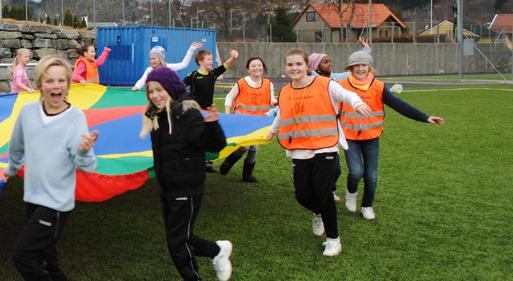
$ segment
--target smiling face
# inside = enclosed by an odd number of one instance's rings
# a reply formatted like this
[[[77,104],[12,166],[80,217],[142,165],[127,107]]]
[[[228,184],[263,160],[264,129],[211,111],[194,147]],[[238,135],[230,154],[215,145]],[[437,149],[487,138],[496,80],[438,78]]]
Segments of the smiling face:
[[[365,64],[357,64],[359,65],[355,65],[351,66],[351,72],[354,77],[359,80],[365,80],[368,76],[370,68],[370,66]]]
[[[93,46],[89,46],[86,51],[85,51],[83,55],[85,55],[83,56],[89,60],[94,61],[96,57],[96,52],[94,47]]]
[[[159,57],[153,54],[150,54],[150,64],[152,68],[157,68],[155,67],[161,66],[161,61]]]
[[[64,108],[68,106],[66,102],[65,103],[68,92],[69,86],[68,82],[67,71],[65,67],[63,66],[54,65],[49,67],[43,76],[41,80],[41,93],[43,100],[44,106],[48,113],[54,113],[61,112]]]
[[[254,78],[262,77],[264,73],[265,70],[262,61],[259,59],[255,59],[251,61],[250,61],[248,66],[247,69],[246,69],[249,75]]]
[[[152,104],[156,106],[157,108],[162,109],[166,106],[167,102],[171,99],[171,97],[159,82],[153,81],[149,81],[147,84],[147,96],[148,100],[152,102]]]
[[[299,54],[292,54],[288,56],[287,55],[285,64],[286,66],[286,72],[289,77],[293,80],[299,81],[306,77],[308,68],[307,62],[305,61],[304,57]]]
[[[213,60],[213,56],[210,54],[206,54],[199,62],[199,66],[203,69],[207,71],[208,71],[212,70]]]

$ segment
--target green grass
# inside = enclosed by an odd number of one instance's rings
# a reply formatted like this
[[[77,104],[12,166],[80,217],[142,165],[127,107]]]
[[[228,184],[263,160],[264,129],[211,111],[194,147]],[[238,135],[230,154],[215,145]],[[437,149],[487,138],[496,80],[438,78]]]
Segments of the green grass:
[[[458,75],[420,75],[416,76],[401,76],[379,77],[384,81],[391,81],[414,82],[459,82]],[[498,74],[492,73],[487,74],[463,74],[463,81],[479,80],[504,81],[504,79]],[[512,82],[512,77],[511,73],[503,73],[504,78],[508,81]]]
[[[513,280],[511,268],[513,260],[512,222],[513,166],[513,92],[487,90],[498,86],[476,86],[474,90],[422,92],[403,93],[400,97],[428,113],[445,117],[446,126],[436,127],[406,119],[390,109],[386,110],[385,132],[382,136],[377,196],[374,206],[377,214],[376,221],[366,221],[358,214],[349,213],[341,204],[338,209],[338,221],[344,252],[336,258],[322,257],[322,239],[311,234],[311,214],[295,202],[290,177],[290,161],[276,143],[260,146],[255,174],[260,181],[257,185],[240,183],[241,162],[227,176],[209,175],[204,203],[195,232],[203,237],[213,239],[229,239],[234,243],[233,263],[234,267],[233,280],[501,280]],[[167,252],[156,183],[153,179],[141,188],[102,203],[79,203],[70,218],[58,246],[62,267],[72,280],[180,280]],[[21,280],[9,258],[23,225],[24,207],[20,180],[12,180],[0,199],[0,280]],[[199,257],[200,271],[205,280],[216,280],[209,260]],[[343,194],[343,178],[339,181],[339,195]],[[342,156],[343,177],[348,171]]]

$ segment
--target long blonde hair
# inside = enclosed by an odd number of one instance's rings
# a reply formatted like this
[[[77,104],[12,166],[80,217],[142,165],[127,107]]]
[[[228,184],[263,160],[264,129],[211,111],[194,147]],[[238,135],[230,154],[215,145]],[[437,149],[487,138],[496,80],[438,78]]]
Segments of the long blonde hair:
[[[18,64],[20,59],[22,55],[27,54],[30,56],[31,53],[29,49],[23,48],[21,48],[17,50],[15,58],[14,58],[11,66],[9,68],[11,78],[13,76],[14,70]]]

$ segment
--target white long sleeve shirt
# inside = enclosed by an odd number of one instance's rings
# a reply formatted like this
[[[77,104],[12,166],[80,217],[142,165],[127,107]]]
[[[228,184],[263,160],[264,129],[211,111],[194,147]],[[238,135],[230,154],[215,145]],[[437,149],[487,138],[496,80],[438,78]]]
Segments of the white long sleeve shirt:
[[[177,71],[187,68],[191,60],[194,53],[197,48],[192,45],[191,45],[183,59],[183,61],[179,63],[172,63],[166,64],[167,67],[172,70]],[[142,76],[136,83],[134,86],[138,89],[142,89],[145,86],[147,77],[148,75],[154,68],[150,66],[145,71]]]
[[[356,93],[349,91],[345,89],[340,85],[334,81],[329,81],[329,93],[333,107],[337,115],[339,112],[339,105],[341,102],[350,104],[354,108],[364,103],[359,97]],[[338,144],[331,147],[314,150],[286,150],[286,156],[295,159],[308,159],[312,158],[317,154],[321,153],[338,152]],[[270,133],[277,134],[280,128],[280,114],[279,111],[277,116],[276,116],[270,129]],[[339,139],[339,145],[346,151],[348,147],[343,131],[338,123]]]

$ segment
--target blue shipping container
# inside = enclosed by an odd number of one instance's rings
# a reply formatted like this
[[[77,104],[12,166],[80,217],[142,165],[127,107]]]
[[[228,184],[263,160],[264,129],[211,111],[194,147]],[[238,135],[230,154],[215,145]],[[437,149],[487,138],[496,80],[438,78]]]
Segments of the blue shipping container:
[[[105,46],[112,49],[110,55],[103,66],[99,68],[101,84],[108,85],[120,85],[127,86],[134,85],[144,72],[146,68],[150,66],[149,57],[149,53],[151,48],[158,45],[164,47],[166,51],[165,59],[166,63],[178,63],[182,61],[191,43],[196,41],[203,43],[203,49],[208,49],[214,56],[214,63],[216,60],[216,34],[214,30],[204,29],[170,28],[150,26],[120,26],[116,27],[98,27],[96,31],[96,47],[99,55]],[[198,68],[193,57],[188,67],[177,72],[182,78],[190,72]]]

